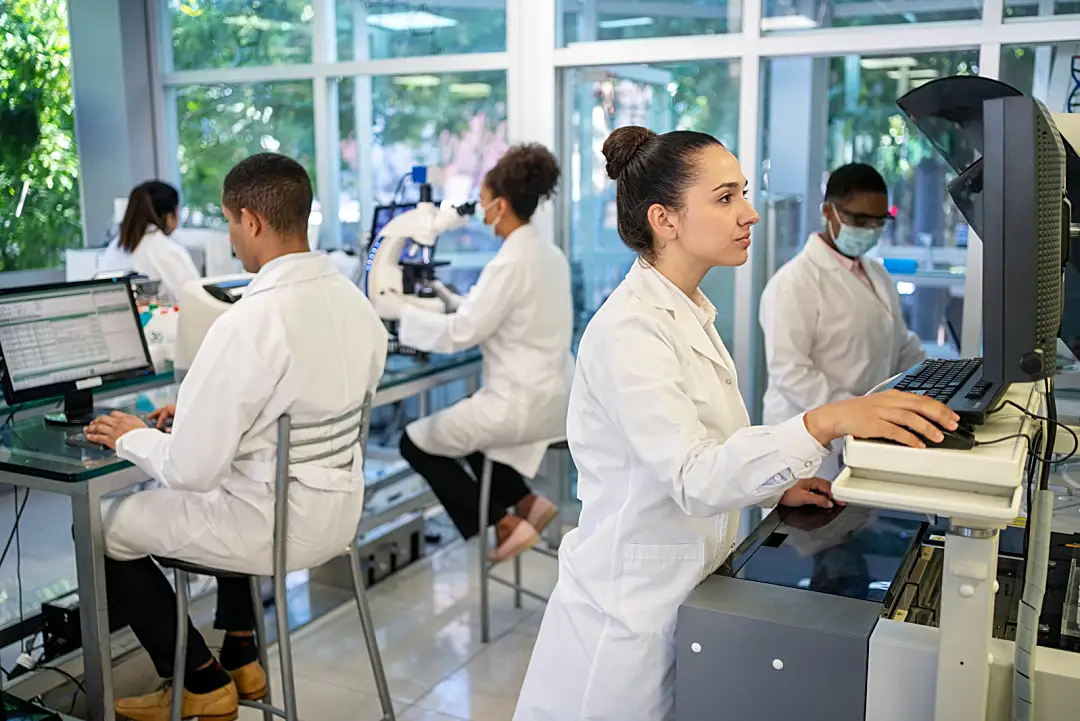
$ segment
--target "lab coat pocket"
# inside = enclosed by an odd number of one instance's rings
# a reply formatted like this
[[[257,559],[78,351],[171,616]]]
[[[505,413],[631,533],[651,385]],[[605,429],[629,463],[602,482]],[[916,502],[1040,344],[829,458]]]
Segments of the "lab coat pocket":
[[[619,615],[630,631],[636,634],[673,634],[678,607],[698,583],[705,565],[705,549],[703,544],[689,543],[685,544],[631,544],[625,547],[621,555],[621,571],[619,579]]]

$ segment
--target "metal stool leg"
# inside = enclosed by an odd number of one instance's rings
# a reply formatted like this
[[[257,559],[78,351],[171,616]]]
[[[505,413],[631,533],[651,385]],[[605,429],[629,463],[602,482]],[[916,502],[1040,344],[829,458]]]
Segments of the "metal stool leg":
[[[374,624],[366,596],[358,546],[355,541],[349,546],[350,568],[355,597],[361,621],[362,628],[383,713],[383,721],[395,721],[395,713],[375,632]]]
[[[262,701],[266,706],[272,706],[272,696],[269,672],[270,668],[268,648],[269,640],[266,630],[265,615],[262,598],[261,580],[259,576],[252,576],[250,580],[251,593],[255,623],[255,639],[259,656],[259,661],[268,676],[267,692]],[[274,713],[264,709],[263,713],[264,721],[271,721],[274,717]]]
[[[287,721],[298,721],[298,716],[291,649],[291,642],[288,625],[287,597],[284,573],[277,573],[273,579],[276,622],[278,634],[278,643],[282,681],[283,707]]]
[[[175,568],[174,573],[177,618],[175,644],[172,695],[170,711],[170,721],[182,721],[182,715],[188,634],[188,573]]]
[[[493,470],[493,465],[490,458],[485,457],[480,480],[481,490],[479,517],[479,556],[480,576],[481,630],[482,643],[489,643],[490,637],[489,581],[488,576],[490,569],[488,558],[489,553],[488,538],[489,509],[491,494],[491,482]]]
[[[517,555],[513,560],[514,592],[514,605],[515,609],[522,609],[522,593],[521,589],[522,583],[522,574],[521,555]]]

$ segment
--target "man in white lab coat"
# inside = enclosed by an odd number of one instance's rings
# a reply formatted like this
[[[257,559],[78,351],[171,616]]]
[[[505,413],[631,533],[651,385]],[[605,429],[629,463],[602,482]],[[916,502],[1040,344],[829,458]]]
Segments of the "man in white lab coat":
[[[307,226],[312,200],[311,182],[300,164],[277,154],[259,154],[239,163],[225,179],[222,205],[229,224],[230,239],[246,270],[257,273],[240,301],[212,325],[179,392],[177,404],[157,411],[158,427],[175,414],[171,435],[146,427],[138,418],[118,413],[97,420],[86,429],[88,439],[110,446],[161,484],[105,505],[108,601],[131,626],[163,678],[172,677],[176,604],[170,584],[150,556],[164,557],[247,574],[268,574],[272,569],[273,489],[278,417],[288,413],[297,424],[327,421],[361,407],[366,394],[375,389],[385,366],[387,332],[366,297],[321,254],[308,252]],[[248,580],[219,579],[217,625],[227,633],[218,663],[194,628],[190,628],[183,705],[184,718],[236,719],[238,698],[260,698],[266,694],[266,673],[258,664]],[[334,557],[353,540],[362,510],[364,483],[361,453],[356,450],[292,467],[288,559],[290,569],[313,567]],[[137,721],[167,719],[172,688],[117,703],[117,713]]]
[[[826,403],[861,396],[886,379],[926,359],[921,340],[905,325],[895,284],[881,263],[864,257],[880,240],[885,223],[891,220],[886,182],[874,167],[862,164],[850,164],[837,169],[828,180],[823,207],[824,230],[811,235],[801,253],[775,273],[762,294],[759,318],[764,335],[769,384],[764,397],[763,423],[775,425]]]

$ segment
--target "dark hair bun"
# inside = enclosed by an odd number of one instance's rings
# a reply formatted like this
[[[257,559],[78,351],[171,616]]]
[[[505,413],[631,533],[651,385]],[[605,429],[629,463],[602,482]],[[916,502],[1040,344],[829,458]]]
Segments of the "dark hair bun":
[[[616,181],[625,171],[639,151],[651,140],[658,135],[654,132],[641,126],[626,126],[617,129],[608,137],[603,146],[603,153],[606,159],[606,170],[609,178]]]
[[[485,182],[493,194],[509,201],[516,215],[523,221],[528,222],[541,201],[549,200],[555,193],[561,173],[559,162],[555,155],[545,146],[535,143],[527,143],[511,147],[485,176]]]

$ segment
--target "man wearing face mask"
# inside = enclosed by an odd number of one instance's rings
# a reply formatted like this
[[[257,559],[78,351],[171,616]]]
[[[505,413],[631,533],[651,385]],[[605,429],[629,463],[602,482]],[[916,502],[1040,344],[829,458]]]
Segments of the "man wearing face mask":
[[[479,533],[480,478],[485,457],[493,460],[492,497],[488,516],[496,531],[496,548],[490,560],[500,563],[521,553],[540,541],[539,532],[556,518],[558,510],[551,502],[533,493],[525,481],[536,475],[549,442],[565,437],[567,404],[574,370],[571,352],[573,320],[570,268],[563,252],[529,223],[539,204],[553,196],[561,173],[556,157],[543,146],[532,144],[511,148],[485,176],[479,196],[483,221],[503,243],[466,297],[458,296],[438,282],[434,290],[446,302],[447,313],[435,313],[405,304],[397,293],[386,293],[373,299],[378,314],[385,319],[399,321],[398,332],[402,344],[427,352],[451,353],[479,345],[483,356],[483,386],[477,393],[452,406],[408,425],[399,445],[402,456],[427,481],[461,534],[467,539]]]
[[[769,381],[764,398],[763,423],[776,424],[824,404],[863,395],[888,378],[921,362],[926,356],[920,339],[905,326],[895,285],[881,263],[864,257],[880,240],[885,224],[891,220],[886,182],[872,166],[851,163],[835,170],[828,180],[823,207],[823,230],[810,236],[803,250],[771,278],[762,294],[759,317],[764,336]]]

